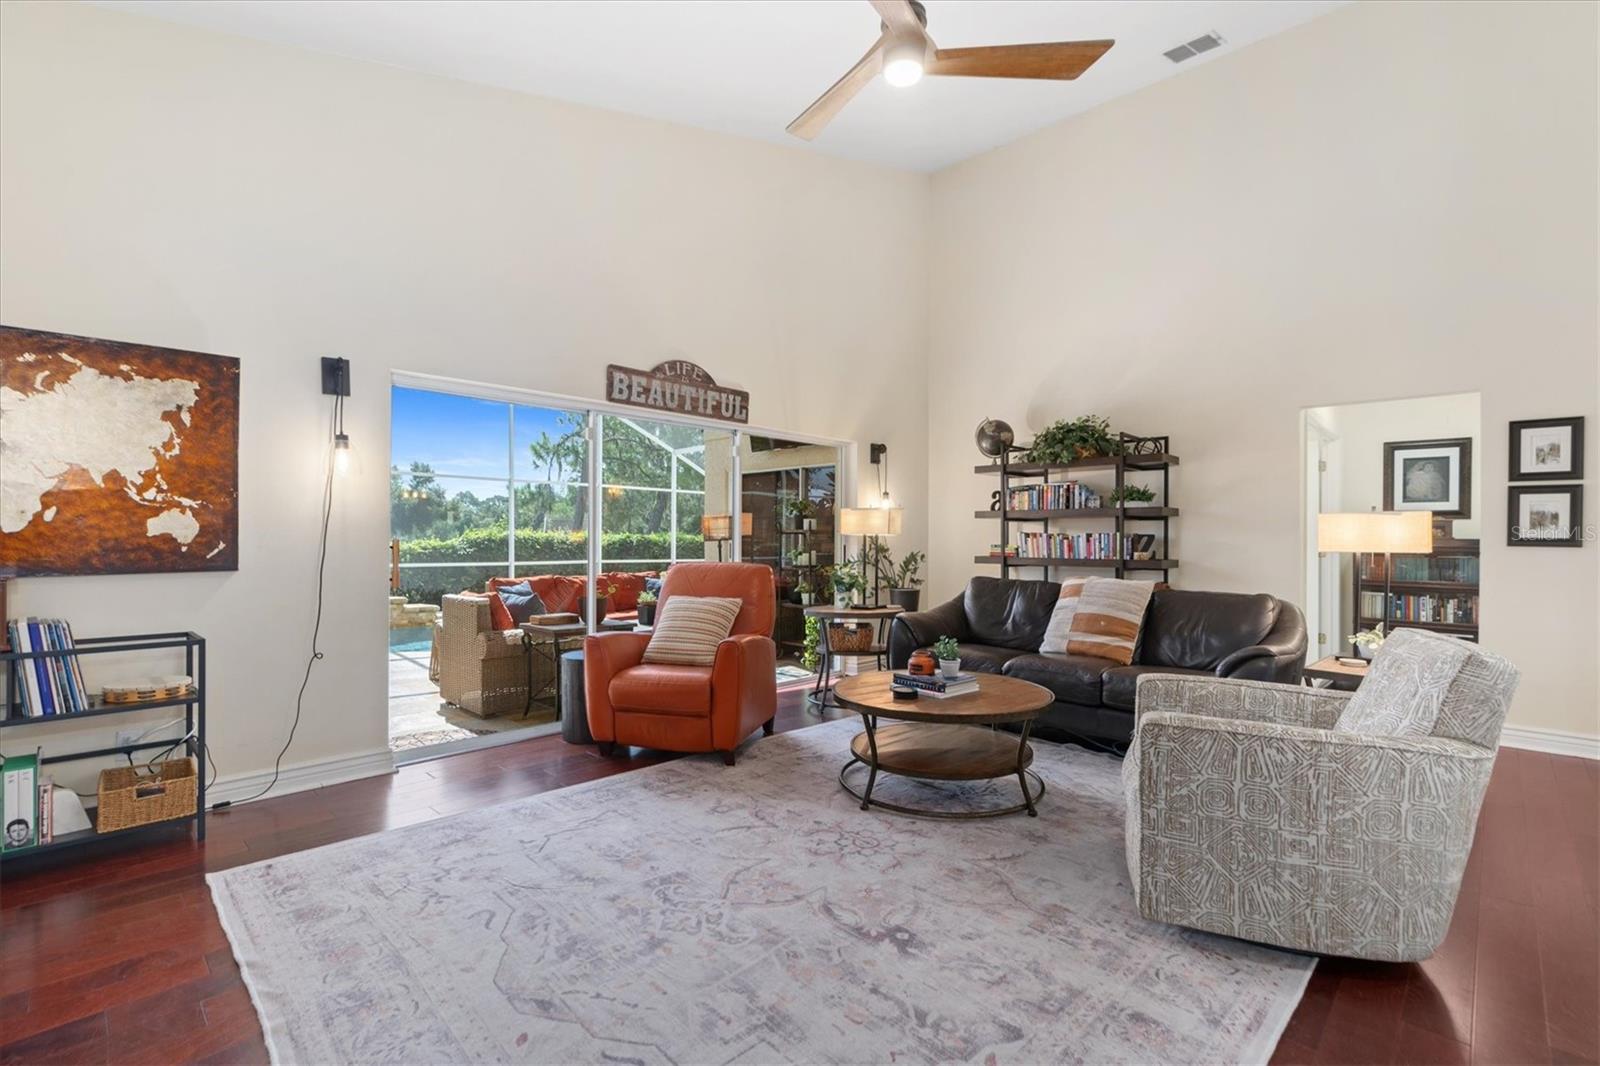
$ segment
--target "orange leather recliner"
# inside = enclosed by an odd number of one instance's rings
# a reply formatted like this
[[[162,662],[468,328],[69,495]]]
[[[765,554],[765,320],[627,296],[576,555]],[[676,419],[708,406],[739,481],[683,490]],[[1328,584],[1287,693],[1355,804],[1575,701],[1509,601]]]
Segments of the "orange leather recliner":
[[[737,598],[743,602],[729,635],[717,649],[714,665],[707,667],[642,663],[651,634],[622,632],[591,635],[585,639],[585,697],[591,734],[607,755],[618,743],[680,752],[722,752],[727,763],[732,766],[736,746],[760,726],[770,735],[776,710],[775,646],[772,636],[776,608],[773,571],[764,565],[739,563],[680,563],[667,570],[659,597],[658,613],[677,595]]]

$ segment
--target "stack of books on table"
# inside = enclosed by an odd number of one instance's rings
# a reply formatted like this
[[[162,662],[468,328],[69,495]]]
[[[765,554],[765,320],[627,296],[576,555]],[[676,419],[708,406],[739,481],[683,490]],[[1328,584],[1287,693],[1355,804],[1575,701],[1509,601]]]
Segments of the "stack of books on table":
[[[979,686],[977,675],[969,672],[958,673],[954,679],[947,679],[941,675],[930,676],[909,674],[902,671],[893,674],[893,685],[917,689],[921,694],[936,698],[947,698],[977,691]]]

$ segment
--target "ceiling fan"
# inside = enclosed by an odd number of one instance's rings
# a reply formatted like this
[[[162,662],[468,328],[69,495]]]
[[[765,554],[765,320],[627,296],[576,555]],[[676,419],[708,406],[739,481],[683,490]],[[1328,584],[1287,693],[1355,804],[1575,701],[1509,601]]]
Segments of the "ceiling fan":
[[[1113,40],[1098,40],[944,49],[937,48],[926,32],[926,10],[921,0],[868,0],[881,18],[882,32],[878,40],[853,67],[787,127],[790,133],[807,140],[815,138],[835,115],[880,71],[889,84],[902,87],[914,84],[926,73],[932,75],[1060,80],[1074,80],[1113,46]]]

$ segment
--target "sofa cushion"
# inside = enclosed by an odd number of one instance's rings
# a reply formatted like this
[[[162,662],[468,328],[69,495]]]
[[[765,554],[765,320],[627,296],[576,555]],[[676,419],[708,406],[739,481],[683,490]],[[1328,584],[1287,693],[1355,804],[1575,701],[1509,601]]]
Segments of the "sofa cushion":
[[[656,576],[655,572],[607,572],[601,574],[596,588],[597,594],[610,588],[607,616],[617,613],[634,610],[637,606],[639,595],[645,590],[648,581]]]
[[[1122,665],[1131,664],[1154,586],[1150,582],[1108,578],[1091,578],[1085,585],[1068,634],[1067,651],[1072,654],[1097,656]]]
[[[540,597],[549,613],[582,613],[584,605],[587,581],[583,576],[539,574],[513,578],[492,578],[487,582],[486,591],[491,593],[503,586],[527,583]]]
[[[1061,581],[1059,597],[1054,607],[1039,649],[1040,653],[1065,653],[1072,622],[1081,601],[1081,595],[1088,578],[1069,578]]]
[[[1107,666],[1106,660],[1088,656],[1054,653],[1031,653],[1017,656],[1009,660],[1002,671],[1005,675],[1038,684],[1050,690],[1058,701],[1097,706],[1102,702],[1102,676]]]
[[[1427,736],[1432,733],[1449,690],[1472,652],[1471,645],[1457,639],[1414,629],[1399,629],[1387,638],[1377,652],[1364,680],[1346,705],[1334,727],[1335,731],[1375,736]]]
[[[743,605],[742,600],[728,597],[692,596],[680,594],[668,597],[663,604],[643,657],[645,663],[670,664],[709,667],[715,662],[718,646],[728,636]]]
[[[1000,674],[1007,662],[1026,653],[1016,649],[994,647],[969,643],[958,644],[963,671]]]
[[[540,596],[524,581],[517,584],[499,586],[491,596],[491,617],[494,628],[499,630],[514,629],[534,616],[549,613]]]
[[[611,704],[615,709],[667,714],[706,716],[710,711],[712,670],[708,667],[684,666],[661,664],[644,664],[619,671],[610,681],[608,693]]]
[[[1127,711],[1134,711],[1138,677],[1147,674],[1174,674],[1212,676],[1210,671],[1188,669],[1166,666],[1142,665],[1129,665],[1105,668],[1102,679],[1102,702],[1108,706]]]
[[[1244,594],[1159,588],[1153,594],[1145,620],[1137,662],[1212,672],[1227,655],[1261,642],[1276,623],[1279,607],[1276,598],[1265,594]]]
[[[985,577],[977,577],[970,580],[963,598],[963,607],[971,643],[996,648],[1008,648],[1034,652],[1038,650],[1060,594],[1060,585],[1047,581],[1016,581]]]

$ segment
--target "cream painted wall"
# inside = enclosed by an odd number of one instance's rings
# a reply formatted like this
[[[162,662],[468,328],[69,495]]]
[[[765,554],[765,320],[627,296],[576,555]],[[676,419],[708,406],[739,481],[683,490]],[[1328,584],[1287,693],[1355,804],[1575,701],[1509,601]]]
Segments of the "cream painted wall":
[[[1595,662],[1599,549],[1510,548],[1504,544],[1508,420],[1584,414],[1589,421],[1587,470],[1597,467],[1597,145],[1595,4],[1357,4],[934,176],[930,427],[932,593],[948,596],[965,580],[991,534],[972,514],[992,487],[971,474],[970,428],[985,416],[1008,418],[1023,436],[1056,418],[1096,411],[1128,431],[1170,434],[1184,462],[1175,477],[1182,587],[1266,591],[1297,600],[1302,583],[1299,411],[1305,407],[1461,391],[1482,392],[1483,643],[1516,661],[1524,677],[1511,719],[1517,725],[1600,734]]]
[[[319,393],[318,357],[344,355],[354,366],[347,424],[357,455],[333,522],[324,649],[288,765],[384,749],[388,392],[391,371],[407,370],[599,399],[606,362],[645,366],[683,356],[752,394],[752,421],[769,428],[890,444],[908,509],[909,541],[924,543],[926,431],[918,364],[926,347],[926,177],[192,29],[77,5],[9,2],[0,10],[0,318],[7,324],[223,353],[242,359],[241,566],[235,574],[26,579],[16,585],[13,612],[69,617],[81,634],[192,628],[211,638],[212,748],[224,778],[270,767],[287,729],[311,623],[316,521],[327,407]]]

